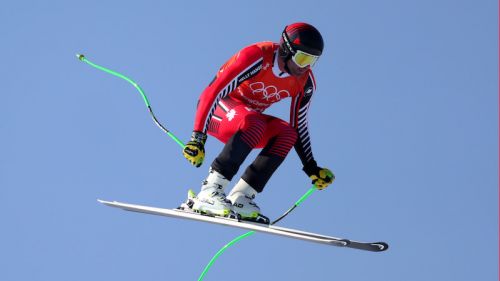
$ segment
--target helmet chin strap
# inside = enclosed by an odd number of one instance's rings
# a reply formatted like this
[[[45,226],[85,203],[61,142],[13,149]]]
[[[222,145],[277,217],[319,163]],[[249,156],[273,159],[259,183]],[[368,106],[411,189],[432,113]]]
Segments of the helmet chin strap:
[[[292,74],[288,66],[288,61],[292,59],[293,53],[292,46],[290,45],[290,41],[286,33],[286,26],[285,29],[282,33],[282,39],[285,45],[286,46],[281,46],[284,48],[282,49],[283,55],[280,51],[280,57],[282,60],[284,64],[284,68],[286,72],[290,75],[292,75]]]
[[[288,59],[284,60],[284,68],[286,72],[290,75],[292,75],[292,74],[288,66],[288,62],[291,58],[290,56]]]

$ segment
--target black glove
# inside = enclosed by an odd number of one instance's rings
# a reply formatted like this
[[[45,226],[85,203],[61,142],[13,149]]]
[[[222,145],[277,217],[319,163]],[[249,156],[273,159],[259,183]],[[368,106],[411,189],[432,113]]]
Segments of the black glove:
[[[196,167],[200,167],[204,161],[205,151],[204,147],[207,137],[206,133],[195,131],[193,131],[190,141],[186,144],[183,150],[183,155],[190,163]]]

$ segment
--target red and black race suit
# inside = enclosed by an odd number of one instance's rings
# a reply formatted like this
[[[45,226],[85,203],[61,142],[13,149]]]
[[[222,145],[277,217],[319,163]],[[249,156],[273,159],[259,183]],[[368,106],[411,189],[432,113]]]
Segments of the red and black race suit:
[[[315,80],[312,72],[309,68],[300,78],[280,72],[277,63],[277,58],[279,45],[271,42],[260,42],[244,48],[234,55],[220,68],[211,84],[204,90],[199,99],[194,124],[194,130],[210,134],[226,144],[222,152],[214,161],[212,167],[231,179],[252,148],[264,148],[252,165],[246,171],[243,178],[257,190],[261,191],[270,176],[283,160],[292,146],[294,146],[304,166],[314,163],[308,128],[308,112],[312,96],[316,87]],[[290,115],[290,123],[280,119],[263,113],[268,106],[287,98],[291,98]],[[257,181],[255,177],[265,178]],[[263,177],[263,173],[269,175]]]

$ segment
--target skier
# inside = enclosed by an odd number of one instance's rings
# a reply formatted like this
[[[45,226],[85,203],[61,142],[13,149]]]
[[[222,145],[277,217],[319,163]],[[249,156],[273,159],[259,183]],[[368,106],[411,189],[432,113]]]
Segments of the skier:
[[[303,165],[303,171],[310,177],[317,188],[323,190],[336,179],[329,169],[318,166],[313,156],[308,129],[308,111],[316,84],[311,68],[323,52],[323,39],[318,30],[310,24],[299,22],[286,26],[281,36],[280,43],[262,42],[245,47],[227,61],[219,70],[215,78],[200,95],[195,116],[194,127],[191,138],[183,150],[183,154],[191,164],[199,168],[204,160],[205,152],[204,147],[208,133],[226,144],[211,165],[207,178],[202,182],[201,190],[194,199],[193,210],[217,216],[227,216],[234,211],[246,220],[269,223],[269,219],[260,213],[260,209],[254,201],[256,195],[261,192],[272,175],[283,161],[290,150],[294,146]],[[286,98],[291,98],[290,123],[262,112],[271,105]],[[247,168],[227,197],[225,189],[253,148],[263,148],[258,156]]]

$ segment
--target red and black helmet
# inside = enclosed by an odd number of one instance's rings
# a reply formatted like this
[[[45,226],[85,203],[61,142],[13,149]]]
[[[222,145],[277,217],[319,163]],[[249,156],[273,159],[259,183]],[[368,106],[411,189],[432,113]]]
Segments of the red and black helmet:
[[[311,25],[306,23],[299,22],[287,25],[282,33],[280,44],[280,48],[279,52],[280,56],[286,60],[290,59],[299,50],[311,55],[319,57],[322,53],[324,45],[322,37],[320,33],[315,27]]]

